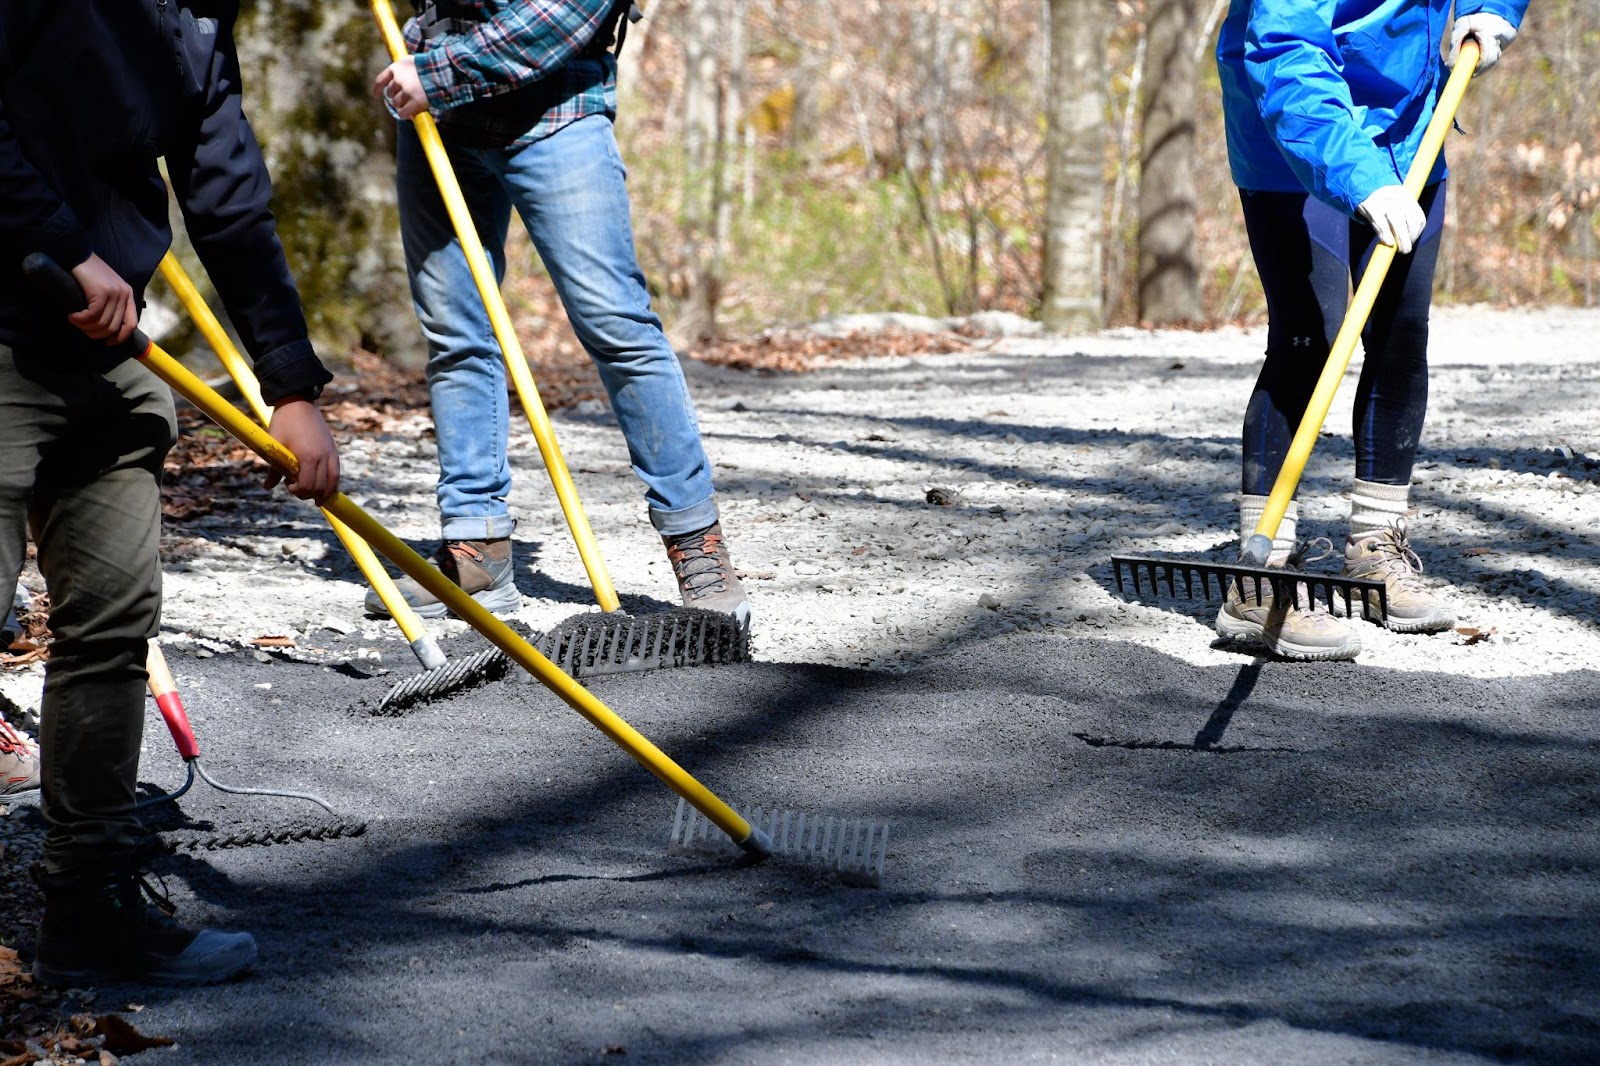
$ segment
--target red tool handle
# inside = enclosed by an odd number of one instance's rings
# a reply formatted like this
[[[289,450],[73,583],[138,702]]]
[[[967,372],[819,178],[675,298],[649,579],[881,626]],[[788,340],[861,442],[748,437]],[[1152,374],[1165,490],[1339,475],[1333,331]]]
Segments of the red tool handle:
[[[157,642],[151,639],[147,656],[147,677],[148,685],[178,750],[184,761],[194,760],[200,754],[197,741],[174,681]]]

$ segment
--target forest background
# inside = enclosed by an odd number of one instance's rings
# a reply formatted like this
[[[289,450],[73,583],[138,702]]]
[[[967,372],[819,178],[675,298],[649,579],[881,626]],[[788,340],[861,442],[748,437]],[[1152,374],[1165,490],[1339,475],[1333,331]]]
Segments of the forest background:
[[[629,171],[640,259],[674,342],[690,350],[845,313],[899,311],[941,316],[1004,309],[1067,331],[1109,325],[1190,323],[1199,327],[1261,318],[1263,307],[1226,163],[1214,47],[1226,0],[648,0],[622,51],[618,132]],[[367,5],[298,0],[246,0],[239,32],[249,106],[274,176],[280,227],[320,345],[333,356],[358,348],[413,364],[422,353],[403,273],[393,195],[393,123],[368,89],[387,59]],[[1452,172],[1447,237],[1436,283],[1439,303],[1595,306],[1600,287],[1600,0],[1538,0],[1499,67],[1471,88],[1446,149]],[[583,359],[536,258],[514,222],[506,294],[525,347],[538,366]],[[201,345],[173,315],[167,346]]]

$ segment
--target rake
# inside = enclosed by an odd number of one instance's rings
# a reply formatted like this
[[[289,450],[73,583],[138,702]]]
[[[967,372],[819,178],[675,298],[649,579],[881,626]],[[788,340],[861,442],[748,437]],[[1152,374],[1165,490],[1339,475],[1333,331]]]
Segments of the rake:
[[[580,647],[572,676],[730,661],[725,651],[737,645],[748,658],[747,626],[726,617],[716,624],[697,617],[703,612],[673,609],[645,620],[622,615],[618,598],[543,403],[434,119],[425,111],[411,119],[501,351],[508,376],[521,403],[600,608],[608,617],[577,616],[558,626],[564,646]],[[380,703],[382,713],[396,713],[410,705],[494,676],[504,663],[488,656],[469,667],[431,681],[419,677],[401,682]],[[409,55],[389,0],[370,0],[370,8],[391,58],[396,62]],[[681,651],[662,655],[640,654],[634,638],[642,626],[664,633],[663,642]],[[603,656],[619,656],[608,662]]]
[[[766,830],[746,819],[697,780],[574,679],[566,674],[514,631],[342,493],[336,493],[321,505],[359,534],[372,547],[447,605],[450,609],[610,739],[726,835],[751,860],[779,856],[809,863],[819,858],[797,842],[787,841],[781,849]],[[135,330],[128,344],[145,367],[277,469],[292,477],[298,470],[298,459],[288,450],[140,331]],[[86,302],[74,278],[46,255],[32,252],[23,262],[23,274],[66,311],[80,310]]]
[[[312,794],[292,791],[234,786],[219,781],[210,775],[201,761],[199,746],[171,672],[157,641],[153,639],[149,642],[146,667],[148,687],[187,769],[186,782],[175,791],[141,801],[136,807],[144,808],[175,800],[188,792],[197,776],[213,788],[229,794],[270,796],[308,801],[321,807],[330,814],[338,814],[324,799]]]
[[[327,521],[395,621],[424,671],[408,678],[393,689],[380,706],[380,713],[394,713],[411,703],[438,696],[481,681],[490,680],[504,673],[503,662],[497,673],[492,657],[485,652],[450,662],[365,541],[334,516],[322,510]],[[169,251],[160,264],[162,275],[184,306],[246,400],[259,423],[266,426],[271,418],[253,371],[176,258]]]
[[[1310,604],[1324,603],[1333,610],[1337,596],[1348,614],[1354,600],[1360,599],[1363,617],[1383,622],[1389,615],[1383,582],[1266,568],[1273,541],[1294,494],[1362,332],[1397,253],[1393,245],[1379,244],[1375,247],[1275,481],[1263,513],[1234,564],[1189,559],[1146,556],[1113,556],[1112,564],[1119,593],[1126,596],[1129,583],[1136,597],[1144,594],[1147,583],[1150,597],[1159,597],[1163,590],[1170,596],[1193,599],[1196,587],[1209,602],[1213,579],[1220,598],[1232,587],[1245,596],[1248,585],[1259,599],[1263,586],[1271,588],[1275,601],[1301,606],[1302,587]],[[1481,55],[1478,44],[1470,36],[1463,44],[1457,62],[1440,97],[1403,185],[1414,200],[1420,198]]]

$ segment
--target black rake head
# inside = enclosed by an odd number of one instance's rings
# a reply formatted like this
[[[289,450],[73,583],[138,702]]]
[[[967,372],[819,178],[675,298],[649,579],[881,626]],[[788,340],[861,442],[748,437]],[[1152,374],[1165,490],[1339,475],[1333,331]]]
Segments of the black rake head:
[[[1210,603],[1214,589],[1218,602],[1225,600],[1230,589],[1237,589],[1242,598],[1259,600],[1264,590],[1270,590],[1275,603],[1286,600],[1297,608],[1319,605],[1350,618],[1357,609],[1366,620],[1381,622],[1389,616],[1384,582],[1255,566],[1144,556],[1113,556],[1112,561],[1118,592],[1126,598],[1201,598]]]

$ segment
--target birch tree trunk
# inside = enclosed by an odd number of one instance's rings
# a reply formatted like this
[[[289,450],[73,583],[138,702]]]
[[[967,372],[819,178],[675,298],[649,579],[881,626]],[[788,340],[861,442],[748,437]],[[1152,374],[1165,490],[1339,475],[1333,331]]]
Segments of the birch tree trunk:
[[[1138,241],[1139,253],[1138,300],[1140,320],[1160,325],[1194,321],[1202,317],[1195,238],[1196,194],[1194,176],[1196,75],[1193,42],[1196,26],[1195,0],[1151,0],[1147,9],[1147,75],[1144,82]]]
[[[1051,63],[1048,102],[1046,227],[1043,271],[1042,320],[1049,330],[1061,332],[1092,330],[1104,325],[1103,238],[1105,120],[1104,116],[1105,34],[1114,17],[1110,5],[1099,0],[1050,0]]]
[[[689,296],[675,331],[693,342],[716,334],[716,308],[722,280],[717,276],[716,229],[720,174],[719,159],[723,152],[718,46],[722,20],[715,0],[689,0],[684,29],[684,145],[686,169],[682,212],[685,244],[685,262],[690,275]]]

